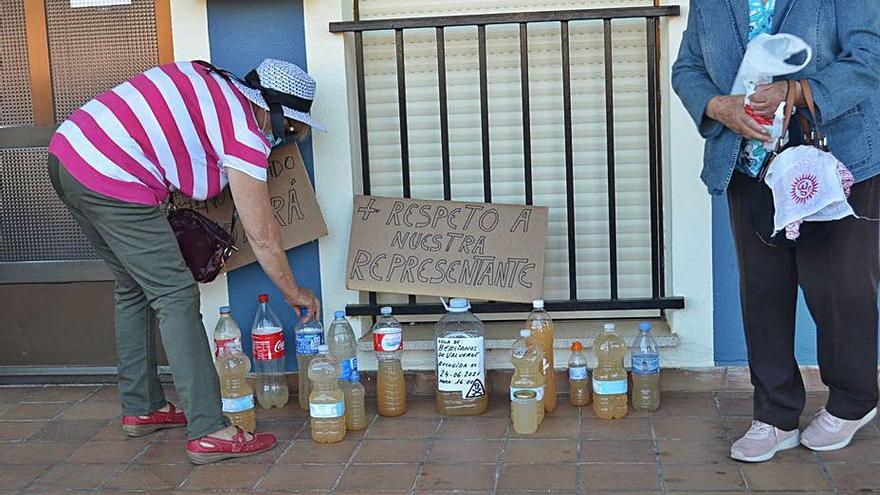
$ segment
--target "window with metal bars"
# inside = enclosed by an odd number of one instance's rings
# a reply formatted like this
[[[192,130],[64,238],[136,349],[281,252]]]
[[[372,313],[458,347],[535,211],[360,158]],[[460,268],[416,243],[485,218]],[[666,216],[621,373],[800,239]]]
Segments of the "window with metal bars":
[[[442,16],[365,19],[330,24],[331,32],[353,33],[363,193],[374,195],[548,205],[551,212],[544,294],[551,311],[659,310],[683,307],[683,298],[667,296],[664,288],[663,229],[658,38],[661,17],[679,15],[678,6],[657,6]],[[442,305],[421,298],[370,293],[366,304],[349,306],[350,315],[375,315],[380,305],[391,304],[398,314],[441,314]],[[528,305],[482,302],[474,306],[475,311],[497,313],[526,311]]]

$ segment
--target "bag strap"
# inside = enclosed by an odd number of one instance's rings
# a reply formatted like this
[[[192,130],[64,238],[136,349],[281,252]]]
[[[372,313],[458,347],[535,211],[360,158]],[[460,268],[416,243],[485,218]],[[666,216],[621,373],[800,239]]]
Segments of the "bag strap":
[[[791,120],[792,115],[794,111],[796,94],[796,82],[789,80],[787,83],[787,87],[784,111],[784,117],[782,130],[782,134],[777,141],[775,151],[777,154],[781,152],[783,139],[788,130]]]
[[[815,104],[809,80],[804,79],[799,82],[806,105],[812,117],[812,128],[804,117],[801,121],[804,132],[808,140],[809,144],[823,149],[827,149],[825,142],[825,136],[819,128]]]

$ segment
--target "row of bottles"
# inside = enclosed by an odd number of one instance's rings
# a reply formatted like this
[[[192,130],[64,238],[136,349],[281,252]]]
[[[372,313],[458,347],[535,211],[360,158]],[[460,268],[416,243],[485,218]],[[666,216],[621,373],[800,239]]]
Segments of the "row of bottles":
[[[365,391],[359,380],[356,355],[356,337],[343,312],[336,312],[336,317],[328,333],[329,345],[324,345],[324,331],[320,322],[300,320],[295,332],[296,352],[299,369],[299,405],[314,418],[312,425],[313,439],[325,443],[342,440],[346,429],[356,431],[366,427],[366,416],[364,406]],[[227,306],[220,307],[220,317],[214,331],[215,363],[220,381],[223,412],[236,425],[252,433],[255,428],[254,393],[246,379],[252,363],[243,353],[241,345],[241,333]],[[257,401],[263,408],[284,407],[288,400],[289,392],[284,375],[284,340],[280,321],[268,305],[268,295],[259,295],[259,305],[252,329],[254,366],[257,386],[256,395]],[[326,381],[329,372],[333,377],[332,384]],[[342,402],[336,401],[337,391]],[[341,434],[338,427],[341,423],[343,428]]]

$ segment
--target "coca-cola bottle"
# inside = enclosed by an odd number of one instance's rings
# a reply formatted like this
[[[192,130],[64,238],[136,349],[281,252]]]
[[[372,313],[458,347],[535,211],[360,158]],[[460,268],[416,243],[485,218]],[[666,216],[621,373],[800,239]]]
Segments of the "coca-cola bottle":
[[[258,296],[259,306],[252,329],[254,368],[257,379],[256,395],[259,405],[265,409],[273,407],[283,408],[288,400],[289,392],[285,376],[285,346],[281,322],[268,306],[269,297],[265,293]]]

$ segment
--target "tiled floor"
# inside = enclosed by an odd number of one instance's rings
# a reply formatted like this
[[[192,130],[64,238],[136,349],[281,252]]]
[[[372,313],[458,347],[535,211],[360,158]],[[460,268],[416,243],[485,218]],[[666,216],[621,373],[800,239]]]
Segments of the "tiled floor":
[[[563,398],[535,435],[524,437],[513,433],[508,420],[509,406],[505,397],[493,397],[488,414],[475,418],[442,418],[435,415],[433,400],[412,399],[409,412],[402,418],[381,418],[372,413],[368,430],[349,434],[343,443],[321,446],[310,441],[308,419],[293,400],[285,409],[259,413],[259,428],[277,433],[281,441],[273,451],[254,458],[199,467],[190,465],[183,451],[184,430],[169,430],[139,439],[126,439],[118,426],[119,409],[114,386],[0,387],[0,493],[143,493],[266,492],[347,494],[352,493],[486,493],[509,494],[542,493],[792,493],[880,493],[880,423],[863,429],[849,449],[821,455],[799,448],[779,454],[772,462],[756,465],[739,464],[726,457],[731,440],[749,425],[750,399],[746,393],[666,393],[662,410],[651,414],[634,414],[620,421],[598,421],[590,408],[574,409]],[[804,421],[824,403],[823,394],[810,395]]]

